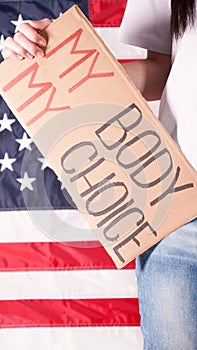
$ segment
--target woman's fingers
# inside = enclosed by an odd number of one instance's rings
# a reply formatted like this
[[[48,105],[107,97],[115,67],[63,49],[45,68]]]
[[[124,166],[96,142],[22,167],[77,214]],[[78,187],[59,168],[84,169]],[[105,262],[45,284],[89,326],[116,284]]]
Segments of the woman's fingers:
[[[21,32],[17,32],[14,36],[14,39],[15,43],[22,47],[23,51],[27,55],[24,57],[31,58],[35,56],[38,57],[44,57],[44,53],[42,48],[40,46],[42,45],[38,44],[40,43],[40,39],[38,39],[38,43],[34,42],[36,41],[32,41],[26,36]],[[46,42],[44,38],[43,42],[42,47],[46,46]],[[21,53],[19,52],[18,52],[19,54]]]
[[[2,55],[4,59],[9,58],[18,58],[16,59],[28,58],[30,59],[34,57],[44,57],[44,52],[43,50],[47,43],[45,38],[38,31],[44,30],[52,21],[46,18],[39,21],[29,21],[21,24],[19,28],[19,32],[14,35],[14,38],[8,37],[4,42],[4,48],[2,51]]]
[[[32,58],[33,56],[25,50],[25,48],[16,42],[12,37],[9,37],[5,39],[4,44],[4,48],[2,51],[2,57],[3,55],[4,59],[9,58],[24,58],[24,57],[28,58]]]
[[[23,34],[24,34],[24,36],[32,42],[42,47],[46,46],[46,42],[45,38],[38,32],[44,30],[51,22],[51,20],[47,19],[42,19],[44,20],[36,21],[29,21],[21,24],[19,28],[19,32]]]
[[[24,37],[31,42],[40,46],[44,46],[43,47],[46,45],[46,41],[42,35],[37,32],[37,30],[36,30],[27,23],[22,23],[20,27],[18,32],[14,35],[14,39],[18,34],[22,34],[23,36]]]
[[[21,55],[16,53],[16,52],[10,49],[6,48],[4,48],[1,52],[4,59],[12,58],[17,59],[22,59],[25,57]]]

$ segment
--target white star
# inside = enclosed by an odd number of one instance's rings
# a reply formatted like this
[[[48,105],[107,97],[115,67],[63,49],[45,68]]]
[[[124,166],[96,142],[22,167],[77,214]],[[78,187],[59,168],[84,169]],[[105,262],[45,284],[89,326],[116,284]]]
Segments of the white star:
[[[4,158],[0,159],[0,163],[2,164],[1,171],[5,171],[3,170],[8,169],[12,171],[13,171],[12,162],[13,164],[16,160],[16,158],[10,158],[9,159],[8,154],[7,151],[4,155]]]
[[[6,129],[12,132],[11,123],[12,125],[15,121],[15,119],[10,119],[7,117],[7,113],[4,113],[3,118],[4,119],[0,120],[0,126],[1,124],[0,131],[0,132]]]
[[[32,142],[31,138],[28,138],[26,133],[24,131],[22,139],[16,139],[16,141],[20,144],[19,148],[19,152],[20,151],[24,149],[27,149],[31,151],[32,149],[30,145]]]
[[[20,191],[22,191],[26,188],[27,188],[32,191],[33,191],[33,187],[32,184],[36,179],[37,178],[32,178],[28,177],[27,171],[26,173],[25,171],[24,176],[23,178],[17,178],[17,180],[20,184],[21,183]]]
[[[38,158],[38,160],[42,163],[41,170],[42,172],[45,168],[49,167],[50,168],[49,164],[48,163],[45,158]]]
[[[11,22],[16,28],[15,29],[15,33],[19,31],[19,26],[23,23],[28,22],[28,20],[23,20],[23,18],[21,14],[19,14],[18,19],[17,21],[11,21]]]
[[[4,43],[5,39],[3,34],[2,33],[0,40],[0,52],[4,47]]]

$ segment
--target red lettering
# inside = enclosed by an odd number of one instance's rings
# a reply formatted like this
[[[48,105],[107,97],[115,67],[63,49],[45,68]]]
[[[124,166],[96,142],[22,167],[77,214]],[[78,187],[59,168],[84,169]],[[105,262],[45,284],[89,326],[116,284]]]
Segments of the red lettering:
[[[49,90],[51,90],[49,97],[44,108],[38,113],[32,117],[27,123],[28,126],[32,125],[35,122],[45,114],[51,111],[58,111],[65,110],[71,108],[68,105],[59,107],[51,107],[56,93],[56,87],[54,87],[52,82],[48,81],[42,82],[35,82],[35,79],[38,72],[39,66],[38,62],[36,62],[31,65],[9,82],[3,87],[3,91],[6,92],[12,88],[29,75],[30,75],[27,87],[31,89],[39,89],[36,92],[19,106],[16,108],[18,112],[22,111],[35,101],[37,99]],[[46,54],[46,60],[53,55],[67,44],[73,40],[74,42],[70,51],[70,54],[79,55],[84,55],[74,63],[60,74],[59,77],[61,79],[75,69],[92,56],[92,58],[87,74],[70,88],[68,90],[69,94],[73,92],[91,78],[109,77],[114,76],[114,72],[93,72],[95,66],[97,61],[100,54],[96,49],[77,49],[78,44],[84,29],[80,28],[77,30],[58,45]]]
[[[68,91],[71,93],[87,81],[88,79],[93,78],[107,77],[114,76],[114,72],[104,72],[96,73],[92,74],[94,68],[100,53],[95,49],[77,49],[77,46],[81,37],[83,30],[84,29],[80,28],[58,45],[46,54],[46,58],[49,58],[71,41],[74,40],[74,42],[72,47],[70,53],[71,54],[77,55],[82,54],[83,56],[73,64],[61,73],[59,76],[60,79],[64,78],[65,76],[78,67],[84,62],[92,56],[94,57],[89,69],[87,75],[78,82],[71,87]]]
[[[51,50],[45,55],[46,59],[52,56],[53,55],[59,50],[63,47],[68,43],[74,39],[75,39],[75,41],[71,50],[72,53],[73,48],[75,49],[79,40],[80,37],[83,31],[83,30],[84,29],[80,28],[63,41],[58,45]]]
[[[96,52],[96,49],[76,50],[77,45],[84,29],[80,28],[58,45],[46,54],[46,59],[50,57],[56,53],[59,50],[71,41],[74,40],[74,42],[70,52],[70,54],[83,54],[85,55],[72,65],[59,75],[60,80],[61,79],[66,75],[77,67],[81,64]]]
[[[80,28],[62,43],[59,46],[59,48],[66,44],[70,41],[74,39],[75,39],[73,46],[70,52],[70,54],[84,54],[84,56],[60,74],[59,77],[61,79],[69,73],[80,65],[90,57],[93,55],[96,55],[93,60],[93,63],[92,63],[87,76],[78,83],[73,86],[76,88],[73,88],[69,89],[69,93],[75,89],[79,86],[81,85],[91,77],[100,77],[113,76],[114,74],[113,72],[107,73],[99,73],[92,75],[91,74],[99,55],[99,52],[95,49],[80,49],[82,50],[77,49],[77,46],[81,36],[84,30]],[[53,50],[57,50],[57,46],[56,48]],[[50,54],[51,56],[51,51]]]
[[[70,107],[68,105],[60,107],[50,108],[50,107],[52,103],[56,92],[56,88],[54,87],[53,87],[48,100],[45,108],[40,112],[29,120],[26,124],[28,126],[32,125],[35,122],[39,119],[45,114],[50,111],[58,111],[70,109]]]
[[[94,68],[97,61],[98,57],[100,53],[98,52],[96,52],[91,65],[88,71],[87,75],[74,85],[70,88],[68,89],[69,93],[71,93],[78,88],[88,80],[88,79],[93,78],[107,77],[114,76],[114,73],[112,72],[106,72],[94,73],[92,74]]]
[[[16,109],[19,113],[32,103],[38,98],[50,89],[51,89],[50,95],[47,101],[46,105],[42,111],[41,111],[29,120],[26,124],[29,126],[33,124],[35,122],[45,114],[50,111],[58,111],[65,110],[70,108],[68,105],[59,107],[51,108],[50,107],[54,99],[55,94],[57,89],[53,86],[52,82],[34,83],[34,80],[36,76],[37,72],[39,68],[39,65],[36,61],[35,63],[26,69],[7,84],[3,87],[3,91],[6,92],[13,87],[28,75],[31,74],[31,76],[28,84],[28,88],[40,88],[40,90],[38,91],[32,96],[23,103]]]
[[[13,79],[7,84],[3,87],[3,91],[6,92],[10,89],[14,87],[17,83],[23,79],[28,75],[31,74],[30,80],[28,86],[28,88],[40,88],[40,90],[38,91],[32,96],[28,99],[21,105],[17,108],[18,113],[19,112],[26,108],[26,107],[51,88],[52,86],[52,82],[34,83],[34,81],[35,77],[37,73],[39,66],[37,62],[35,62],[35,63],[26,69],[21,73]]]

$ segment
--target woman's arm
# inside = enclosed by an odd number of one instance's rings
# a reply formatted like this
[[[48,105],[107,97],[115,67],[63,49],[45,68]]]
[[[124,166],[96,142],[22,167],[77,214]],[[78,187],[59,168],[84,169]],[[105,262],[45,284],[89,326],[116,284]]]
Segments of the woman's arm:
[[[122,65],[130,78],[134,83],[137,88],[148,101],[155,100],[160,100],[162,92],[169,74],[171,67],[171,56],[169,55],[159,53],[151,51],[148,51],[146,59],[122,63]]]

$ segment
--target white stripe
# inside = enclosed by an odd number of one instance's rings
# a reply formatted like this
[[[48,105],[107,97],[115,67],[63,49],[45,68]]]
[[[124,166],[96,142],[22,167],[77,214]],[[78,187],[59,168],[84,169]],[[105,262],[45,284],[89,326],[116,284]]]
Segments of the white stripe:
[[[0,300],[31,299],[64,299],[115,298],[137,298],[137,284],[134,270],[87,270],[83,271],[48,271],[12,272],[4,272],[0,273]]]
[[[96,30],[105,43],[106,44],[117,59],[127,59],[138,58],[142,58],[146,57],[146,50],[138,47],[136,47],[122,43],[118,38],[119,38],[119,33],[120,29],[116,27],[114,28],[108,27],[104,27],[98,28],[97,26]]]
[[[19,242],[35,242],[68,241],[80,241],[97,240],[96,236],[89,228],[81,214],[76,210],[42,210],[36,211],[8,211],[0,212],[1,232],[0,239],[0,243]]]
[[[0,329],[0,341],[2,350],[41,350],[45,349],[50,350],[60,350],[64,349],[73,350],[121,350],[119,349],[128,350],[143,350],[143,341],[141,332],[139,327],[66,327],[64,328],[33,328],[11,329]]]

